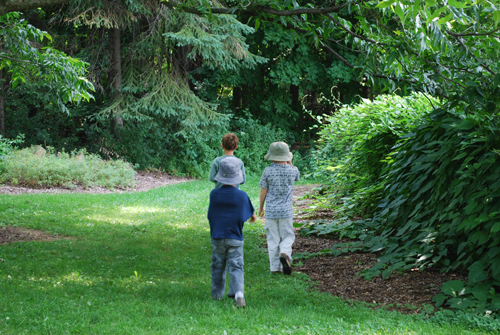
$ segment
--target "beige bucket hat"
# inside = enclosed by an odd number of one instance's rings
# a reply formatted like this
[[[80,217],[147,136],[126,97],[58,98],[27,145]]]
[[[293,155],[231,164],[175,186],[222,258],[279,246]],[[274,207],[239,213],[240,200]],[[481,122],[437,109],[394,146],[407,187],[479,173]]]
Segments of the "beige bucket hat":
[[[288,145],[284,142],[274,142],[270,145],[269,149],[268,154],[266,154],[264,158],[267,160],[276,161],[291,161],[293,157],[293,155],[289,150],[289,149]]]

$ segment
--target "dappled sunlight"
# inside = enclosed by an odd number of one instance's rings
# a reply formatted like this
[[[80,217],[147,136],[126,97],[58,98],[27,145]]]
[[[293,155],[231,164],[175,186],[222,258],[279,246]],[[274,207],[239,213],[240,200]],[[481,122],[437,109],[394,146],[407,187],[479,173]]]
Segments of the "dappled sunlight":
[[[122,292],[133,291],[135,292],[147,288],[155,288],[159,285],[164,290],[175,291],[195,285],[209,285],[209,280],[205,277],[186,280],[181,280],[182,276],[177,275],[171,276],[160,276],[149,274],[142,274],[136,271],[131,271],[130,275],[122,277],[112,276],[89,276],[81,274],[77,270],[69,273],[52,276],[30,276],[26,278],[14,276],[7,276],[7,281],[11,283],[15,283],[19,290],[30,291],[37,290],[48,291],[46,290],[65,289],[77,286],[90,288],[95,287],[114,287]]]
[[[121,207],[120,210],[123,214],[145,214],[152,213],[156,214],[161,213],[163,214],[168,213],[173,213],[177,212],[177,209],[176,209],[161,207],[138,206],[137,206],[131,206],[127,207]]]
[[[179,221],[185,221],[186,214],[184,209],[180,209],[168,207],[140,206],[124,206],[116,208],[113,212],[101,212],[89,215],[85,215],[84,219],[90,221],[102,223],[108,223],[114,225],[128,225],[135,226],[144,224],[157,223],[159,222],[171,225],[174,223],[178,226]],[[186,228],[184,224],[180,228]]]

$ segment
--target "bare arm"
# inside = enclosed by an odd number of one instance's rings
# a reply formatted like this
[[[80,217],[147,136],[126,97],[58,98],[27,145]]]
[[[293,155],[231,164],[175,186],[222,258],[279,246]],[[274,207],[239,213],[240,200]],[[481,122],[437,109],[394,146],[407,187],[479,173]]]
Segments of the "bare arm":
[[[258,214],[260,216],[262,216],[264,211],[264,205],[268,190],[263,188],[261,188],[260,195],[260,202]]]

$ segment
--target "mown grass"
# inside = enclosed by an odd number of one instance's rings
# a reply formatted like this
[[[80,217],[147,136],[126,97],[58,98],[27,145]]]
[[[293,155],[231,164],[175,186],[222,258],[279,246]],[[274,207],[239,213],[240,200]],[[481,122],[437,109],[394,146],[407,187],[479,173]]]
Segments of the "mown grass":
[[[48,242],[24,242],[0,246],[0,303],[0,334],[453,334],[473,334],[478,332],[451,325],[437,325],[418,318],[380,310],[376,311],[356,304],[350,304],[330,295],[317,292],[305,274],[295,273],[290,277],[269,275],[267,254],[263,246],[263,223],[245,225],[245,272],[247,309],[236,309],[232,300],[213,301],[210,295],[210,269],[211,247],[206,213],[209,193],[214,185],[204,180],[164,187],[141,193],[96,195],[80,194],[0,196],[0,225],[12,225],[38,229],[69,238]],[[258,203],[258,178],[251,178],[242,188],[249,193],[256,207]]]

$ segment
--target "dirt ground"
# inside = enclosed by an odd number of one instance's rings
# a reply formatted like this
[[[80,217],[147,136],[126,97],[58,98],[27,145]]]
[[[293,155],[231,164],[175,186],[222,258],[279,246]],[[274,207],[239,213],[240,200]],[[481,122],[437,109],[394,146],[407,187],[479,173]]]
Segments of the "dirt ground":
[[[357,275],[362,270],[376,263],[376,256],[372,254],[365,254],[357,253],[337,257],[327,256],[315,257],[305,260],[295,260],[294,271],[305,273],[316,283],[319,290],[327,292],[350,301],[355,300],[361,301],[381,307],[406,313],[419,313],[424,306],[432,304],[432,297],[440,292],[439,288],[445,281],[458,279],[463,280],[467,279],[465,275],[457,274],[443,274],[437,271],[410,271],[400,274],[394,274],[385,280],[378,276],[369,281],[363,279]],[[191,179],[174,177],[166,174],[139,172],[136,176],[137,185],[130,189],[122,189],[108,190],[104,188],[95,188],[89,189],[77,188],[72,190],[55,188],[43,189],[31,189],[23,187],[5,186],[0,186],[0,194],[8,194],[13,195],[29,193],[74,193],[78,192],[93,193],[129,192],[144,191],[157,187],[188,181]],[[31,230],[17,227],[5,226],[0,228],[0,245],[20,241],[48,241],[60,238],[41,231]],[[296,230],[296,239],[293,249],[294,253],[308,252],[313,253],[329,248],[340,240],[327,237],[304,237]],[[308,222],[309,218],[306,209],[312,204],[311,200],[302,198],[304,195],[314,191],[314,185],[296,185],[294,189],[294,199],[297,215],[294,222]],[[319,215],[325,219],[333,214],[327,212],[315,213],[315,218]]]

